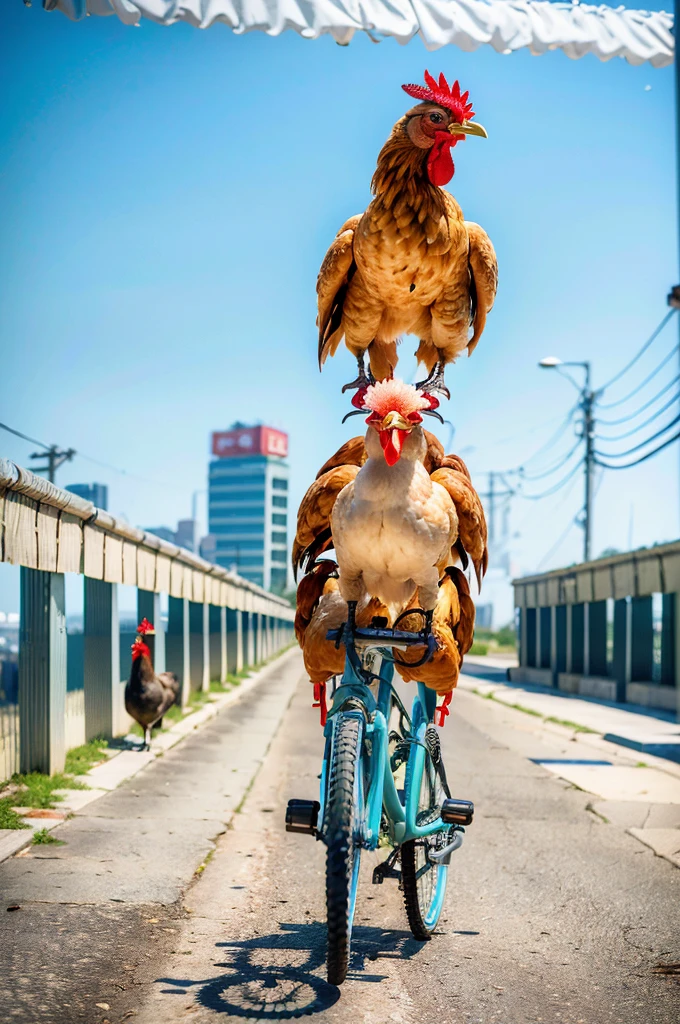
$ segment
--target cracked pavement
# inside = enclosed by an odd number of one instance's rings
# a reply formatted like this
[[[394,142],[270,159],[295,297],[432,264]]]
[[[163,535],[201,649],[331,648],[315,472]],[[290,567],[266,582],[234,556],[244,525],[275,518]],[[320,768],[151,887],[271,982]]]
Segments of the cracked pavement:
[[[680,961],[679,871],[627,833],[623,825],[588,810],[594,798],[533,761],[538,758],[602,758],[602,750],[543,729],[520,712],[464,691],[456,693],[442,739],[453,794],[475,800],[476,817],[451,865],[447,902],[438,933],[425,945],[410,938],[396,880],[372,887],[369,876],[380,855],[364,854],[350,976],[340,991],[325,983],[323,848],[309,837],[284,833],[284,811],[288,798],[315,796],[322,749],[321,734],[298,654],[270,667],[271,678],[131,781],[87,808],[88,818],[102,804],[88,848],[72,821],[56,830],[69,845],[15,858],[0,868],[0,886],[23,910],[2,915],[0,1016],[10,1021],[101,1024],[133,1019],[141,1024],[289,1019],[305,1013],[332,1024],[439,1021],[454,1024],[671,1024],[678,1020],[680,976],[658,974],[655,966]],[[101,866],[126,902],[99,901],[105,885],[85,860],[121,856],[126,827],[110,828],[113,821],[130,822],[127,872]],[[141,834],[143,821],[161,824],[158,844]],[[86,902],[62,902],[54,886],[59,879],[71,901],[81,886]],[[177,801],[163,799],[163,791],[176,788]]]

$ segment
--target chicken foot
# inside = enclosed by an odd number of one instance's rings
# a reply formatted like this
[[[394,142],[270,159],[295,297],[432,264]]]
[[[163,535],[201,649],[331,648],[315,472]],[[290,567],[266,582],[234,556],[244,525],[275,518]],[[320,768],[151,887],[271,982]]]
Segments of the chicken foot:
[[[415,385],[418,389],[427,393],[431,393],[436,391],[440,393],[450,400],[451,395],[449,390],[445,383],[444,373],[445,363],[440,359],[434,366],[427,378]]]
[[[364,360],[365,352],[362,351],[357,357],[358,375],[354,381],[347,383],[342,387],[342,394],[349,390],[366,388],[375,383],[375,380],[370,370],[366,372]]]

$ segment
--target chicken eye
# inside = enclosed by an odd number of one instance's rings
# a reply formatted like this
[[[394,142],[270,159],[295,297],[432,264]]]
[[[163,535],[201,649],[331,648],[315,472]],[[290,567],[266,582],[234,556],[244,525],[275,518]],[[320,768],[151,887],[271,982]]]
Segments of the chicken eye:
[[[442,113],[434,112],[429,115],[431,122],[436,123],[442,123],[444,120]]]

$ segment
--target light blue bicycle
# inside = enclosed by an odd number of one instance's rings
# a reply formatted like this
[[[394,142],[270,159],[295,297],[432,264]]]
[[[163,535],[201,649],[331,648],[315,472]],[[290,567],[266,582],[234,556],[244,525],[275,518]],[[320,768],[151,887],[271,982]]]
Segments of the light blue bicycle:
[[[326,888],[328,940],[327,960],[328,982],[339,986],[347,975],[362,848],[392,847],[388,857],[373,870],[373,884],[381,884],[387,877],[399,877],[410,927],[416,939],[429,940],[437,924],[443,907],[450,856],[461,844],[465,826],[471,823],[474,811],[471,801],[452,799],[447,782],[435,720],[441,725],[448,708],[436,708],[436,694],[418,682],[410,716],[392,685],[394,669],[393,650],[417,646],[427,648],[420,665],[432,655],[434,640],[431,633],[431,615],[421,612],[425,622],[422,632],[405,632],[384,627],[383,620],[374,620],[372,628],[355,627],[356,606],[350,603],[346,626],[328,633],[328,638],[346,647],[346,663],[342,680],[334,690],[324,729],[326,739],[320,789],[320,801],[289,800],[286,817],[286,830],[314,835],[327,846]],[[316,692],[324,722],[325,687],[316,685]]]

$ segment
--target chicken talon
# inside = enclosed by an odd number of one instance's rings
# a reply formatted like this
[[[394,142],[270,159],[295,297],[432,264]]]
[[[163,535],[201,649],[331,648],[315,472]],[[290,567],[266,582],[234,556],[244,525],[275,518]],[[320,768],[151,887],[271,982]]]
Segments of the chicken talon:
[[[448,388],[445,383],[444,376],[444,369],[445,365],[443,361],[438,361],[433,368],[427,378],[420,382],[416,383],[415,387],[420,391],[429,394],[436,391],[443,395],[449,400],[451,396]]]
[[[357,357],[358,375],[354,381],[347,383],[342,387],[342,394],[349,390],[358,390],[368,387],[375,382],[370,371],[366,372],[364,361],[364,353]]]

